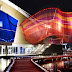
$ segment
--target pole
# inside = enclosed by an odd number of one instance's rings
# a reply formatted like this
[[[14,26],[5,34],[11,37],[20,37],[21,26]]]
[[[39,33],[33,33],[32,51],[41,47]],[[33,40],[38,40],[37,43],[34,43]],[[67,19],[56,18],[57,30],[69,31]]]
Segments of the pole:
[[[6,57],[7,55],[7,44],[5,49],[6,53]]]

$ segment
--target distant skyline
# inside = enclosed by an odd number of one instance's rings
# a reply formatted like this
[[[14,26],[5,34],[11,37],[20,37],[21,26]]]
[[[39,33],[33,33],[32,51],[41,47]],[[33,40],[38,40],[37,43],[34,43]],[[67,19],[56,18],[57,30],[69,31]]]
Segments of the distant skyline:
[[[72,0],[8,0],[12,2],[21,8],[26,11],[30,14],[32,15],[41,10],[45,8],[55,7],[60,9],[61,11],[68,12],[72,12]]]

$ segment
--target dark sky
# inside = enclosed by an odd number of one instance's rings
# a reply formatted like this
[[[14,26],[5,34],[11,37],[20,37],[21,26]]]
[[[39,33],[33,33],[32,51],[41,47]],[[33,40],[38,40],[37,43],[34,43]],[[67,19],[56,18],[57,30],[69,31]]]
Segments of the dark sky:
[[[72,0],[9,0],[18,6],[32,15],[39,11],[40,10],[46,8],[52,7],[56,7],[60,9],[65,12],[72,12]]]

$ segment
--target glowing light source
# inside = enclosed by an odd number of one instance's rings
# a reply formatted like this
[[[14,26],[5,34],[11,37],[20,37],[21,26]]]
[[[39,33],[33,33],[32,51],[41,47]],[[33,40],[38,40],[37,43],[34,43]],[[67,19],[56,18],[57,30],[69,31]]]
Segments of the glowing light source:
[[[60,32],[61,28],[60,24],[62,23],[58,22],[58,29]]]
[[[43,26],[50,29],[52,27],[49,25],[44,24],[46,25]]]
[[[0,23],[0,27],[3,27],[3,24],[1,20]]]

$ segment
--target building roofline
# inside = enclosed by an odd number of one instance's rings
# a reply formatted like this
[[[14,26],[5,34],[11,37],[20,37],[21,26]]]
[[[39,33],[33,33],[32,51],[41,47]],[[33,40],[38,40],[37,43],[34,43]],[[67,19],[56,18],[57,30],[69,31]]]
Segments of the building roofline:
[[[30,14],[19,7],[10,1],[8,0],[0,0],[2,1],[15,9],[22,14],[27,17],[27,18],[31,16]]]

